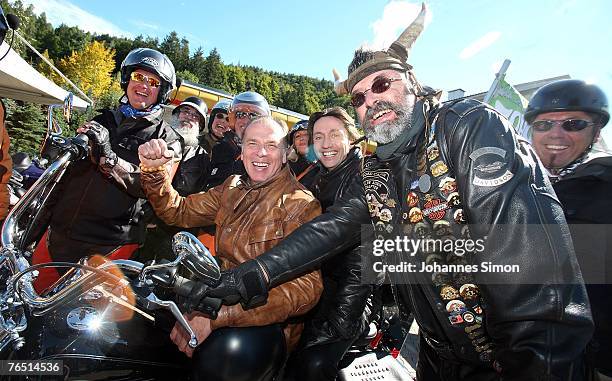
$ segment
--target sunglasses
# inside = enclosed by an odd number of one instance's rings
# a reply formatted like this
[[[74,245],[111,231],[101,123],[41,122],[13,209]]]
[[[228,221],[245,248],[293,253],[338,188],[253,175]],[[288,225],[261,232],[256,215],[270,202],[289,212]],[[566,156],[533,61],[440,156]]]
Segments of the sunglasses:
[[[236,111],[235,113],[235,117],[238,119],[242,119],[247,117],[252,120],[258,117],[260,117],[260,115],[254,112],[246,112]]]
[[[366,97],[366,92],[371,91],[375,94],[380,94],[386,92],[391,86],[392,82],[402,80],[402,78],[397,78],[377,77],[372,83],[371,88],[361,92],[351,94],[351,104],[355,109],[361,106],[365,103]]]
[[[546,132],[552,129],[556,125],[560,125],[565,131],[572,132],[580,131],[586,128],[591,125],[595,125],[596,123],[585,120],[577,119],[568,119],[566,120],[541,120],[533,122],[532,125],[533,131],[538,132]]]
[[[130,77],[132,81],[141,82],[146,82],[150,87],[155,88],[160,87],[161,83],[158,79],[151,77],[149,77],[139,72],[132,72]]]
[[[223,119],[227,121],[229,121],[229,118],[227,114],[219,113],[218,112],[215,116],[216,119]]]

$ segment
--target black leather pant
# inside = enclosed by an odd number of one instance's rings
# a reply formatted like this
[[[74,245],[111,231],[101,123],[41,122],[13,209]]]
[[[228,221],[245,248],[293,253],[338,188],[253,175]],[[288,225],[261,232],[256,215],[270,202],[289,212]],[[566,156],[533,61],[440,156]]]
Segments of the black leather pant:
[[[215,330],[195,351],[193,355],[193,367],[192,380],[202,380],[211,381],[215,380],[230,381],[266,381],[273,380],[283,365],[286,357],[286,347],[284,334],[280,324],[258,327],[224,328]]]

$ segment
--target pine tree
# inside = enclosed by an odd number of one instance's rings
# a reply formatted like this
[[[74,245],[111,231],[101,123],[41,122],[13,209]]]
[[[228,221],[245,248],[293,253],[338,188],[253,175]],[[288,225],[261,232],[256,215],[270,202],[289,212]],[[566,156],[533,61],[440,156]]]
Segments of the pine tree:
[[[20,151],[32,154],[37,154],[40,148],[40,144],[46,133],[46,118],[40,106],[29,102],[12,102],[7,104],[8,113],[6,126],[11,140],[11,152],[18,152]]]

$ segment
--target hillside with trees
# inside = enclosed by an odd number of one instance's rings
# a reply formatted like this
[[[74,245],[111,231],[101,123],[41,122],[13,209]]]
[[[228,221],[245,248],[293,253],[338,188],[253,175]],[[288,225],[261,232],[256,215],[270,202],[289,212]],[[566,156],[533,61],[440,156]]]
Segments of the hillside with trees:
[[[48,22],[44,13],[37,15],[33,12],[33,6],[26,6],[20,1],[0,0],[5,13],[14,13],[21,19],[19,33],[59,68],[62,72],[94,101],[96,109],[114,106],[123,93],[119,85],[118,71],[123,60],[130,50],[140,47],[154,48],[166,54],[174,63],[178,77],[184,79],[234,94],[249,90],[257,91],[268,99],[271,104],[307,115],[324,108],[338,105],[348,107],[348,97],[340,97],[335,94],[332,81],[299,75],[274,72],[251,66],[225,64],[215,47],[207,53],[200,47],[192,51],[188,40],[172,31],[162,40],[146,36],[138,36],[134,39],[89,33],[78,28],[64,25],[53,26]],[[17,101],[8,103],[8,116],[7,125],[12,141],[12,151],[18,150],[36,152],[44,133],[44,107]],[[13,47],[22,57],[49,78],[67,90],[74,92],[48,65],[16,38]],[[84,121],[93,115],[94,109],[84,113],[78,113],[65,133],[70,134]],[[11,42],[8,34],[7,43]]]

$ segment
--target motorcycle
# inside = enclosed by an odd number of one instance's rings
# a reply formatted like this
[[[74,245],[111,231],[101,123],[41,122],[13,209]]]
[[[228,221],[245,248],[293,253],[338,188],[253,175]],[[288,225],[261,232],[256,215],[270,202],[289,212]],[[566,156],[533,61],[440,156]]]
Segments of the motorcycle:
[[[71,138],[63,137],[52,121],[52,110],[50,110],[47,136],[42,151],[51,163],[42,175],[22,197],[8,215],[2,229],[0,259],[0,358],[15,366],[10,370],[2,368],[2,376],[26,377],[31,380],[42,376],[60,379],[187,379],[190,368],[189,359],[170,341],[169,332],[176,320],[190,336],[189,345],[195,348],[198,344],[197,337],[173,299],[177,296],[187,296],[196,281],[214,285],[220,278],[220,270],[215,260],[197,238],[184,231],[174,236],[172,246],[177,258],[171,262],[145,264],[130,260],[107,260],[101,257],[84,258],[78,263],[54,262],[31,265],[30,261],[35,243],[32,237],[45,203],[70,164],[88,157],[87,136],[81,135]],[[70,269],[47,291],[38,293],[33,285],[38,271],[46,267],[62,267]],[[220,301],[208,298],[209,315],[214,316],[220,305]]]

